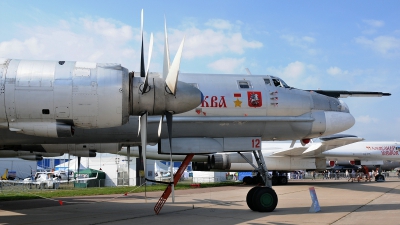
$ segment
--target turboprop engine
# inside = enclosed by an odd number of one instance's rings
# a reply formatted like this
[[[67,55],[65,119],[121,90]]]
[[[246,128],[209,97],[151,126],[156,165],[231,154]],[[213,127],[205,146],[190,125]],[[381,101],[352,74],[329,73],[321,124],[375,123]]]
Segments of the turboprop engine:
[[[145,93],[140,93],[139,88],[145,82],[143,77],[131,77],[127,69],[118,64],[77,62],[71,61],[43,61],[8,59],[0,59],[0,127],[8,128],[13,131],[30,135],[49,137],[71,137],[74,133],[73,127],[86,128],[103,128],[119,126],[126,124],[130,115],[141,115],[144,111],[151,115],[161,115],[167,111],[175,114],[189,111],[201,103],[201,92],[196,88],[188,84],[178,81],[175,95],[168,93],[169,89],[161,77],[153,77],[149,79],[149,84]]]

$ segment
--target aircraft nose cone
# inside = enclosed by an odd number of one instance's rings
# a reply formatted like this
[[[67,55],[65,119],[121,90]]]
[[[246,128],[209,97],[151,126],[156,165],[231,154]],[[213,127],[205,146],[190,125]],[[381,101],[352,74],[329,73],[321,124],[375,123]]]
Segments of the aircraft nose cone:
[[[330,135],[342,132],[352,127],[355,123],[355,119],[350,113],[344,112],[338,112],[326,111],[325,113],[326,125],[326,129],[323,135],[323,136]]]

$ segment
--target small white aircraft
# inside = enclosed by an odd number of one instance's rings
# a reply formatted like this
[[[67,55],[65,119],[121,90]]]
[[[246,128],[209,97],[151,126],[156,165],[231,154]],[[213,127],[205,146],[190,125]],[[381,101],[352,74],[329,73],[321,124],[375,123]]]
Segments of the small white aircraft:
[[[96,173],[96,177],[86,178],[81,178],[69,179],[68,181],[68,177],[65,173],[54,171],[56,172],[36,172],[35,176],[33,178],[29,177],[24,179],[25,180],[0,180],[0,183],[3,184],[9,183],[10,184],[22,184],[37,185],[38,188],[47,189],[57,189],[61,183],[75,182],[80,181],[84,181],[97,179],[98,175]]]

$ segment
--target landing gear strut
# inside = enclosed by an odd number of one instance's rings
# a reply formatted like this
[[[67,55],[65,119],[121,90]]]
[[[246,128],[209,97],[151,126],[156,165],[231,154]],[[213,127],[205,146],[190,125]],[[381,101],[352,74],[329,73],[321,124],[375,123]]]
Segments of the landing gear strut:
[[[269,212],[273,211],[276,207],[278,202],[278,198],[275,192],[272,188],[272,183],[270,174],[268,172],[261,150],[252,151],[258,166],[254,166],[250,160],[240,153],[239,154],[251,165],[256,169],[261,176],[266,186],[257,186],[252,188],[248,193],[246,197],[246,202],[249,208],[254,211],[263,212]]]

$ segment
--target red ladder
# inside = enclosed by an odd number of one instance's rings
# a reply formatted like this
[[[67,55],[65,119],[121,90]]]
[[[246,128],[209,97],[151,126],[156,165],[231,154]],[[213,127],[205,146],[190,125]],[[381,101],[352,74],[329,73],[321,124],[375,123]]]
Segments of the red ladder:
[[[194,156],[194,154],[190,154],[185,157],[185,158],[178,170],[174,176],[174,185],[176,185],[180,179],[184,171],[187,167]],[[166,189],[155,206],[154,209],[155,213],[158,215],[168,198],[171,193],[172,189],[171,185],[168,185]]]

